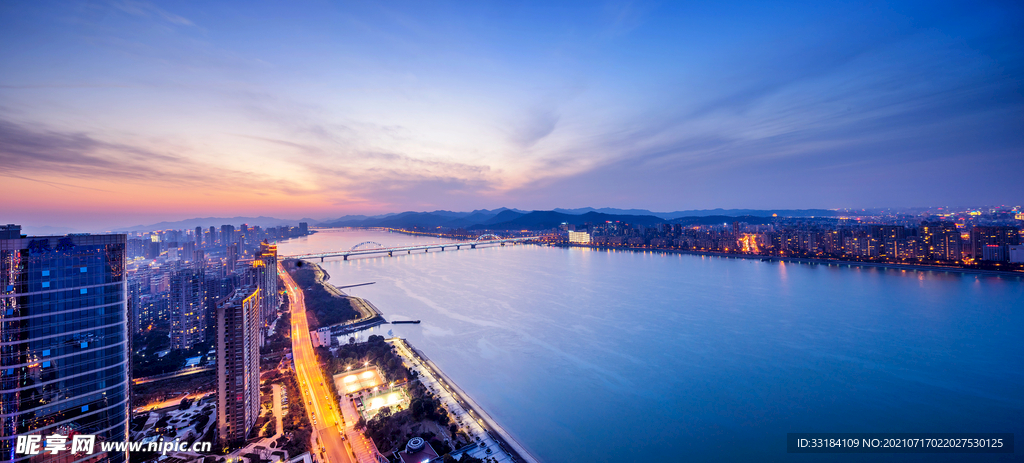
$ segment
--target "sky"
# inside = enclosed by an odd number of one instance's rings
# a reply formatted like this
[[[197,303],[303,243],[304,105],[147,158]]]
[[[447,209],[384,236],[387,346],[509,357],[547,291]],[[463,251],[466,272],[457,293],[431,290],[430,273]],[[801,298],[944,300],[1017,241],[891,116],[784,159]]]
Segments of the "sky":
[[[319,1],[229,2],[115,0],[82,2],[0,1],[0,171],[0,222],[73,227],[111,227],[206,216],[334,217],[403,211],[612,207],[665,211],[718,208],[820,208],[1021,204],[1024,193],[1024,6],[1021,2],[676,2]]]

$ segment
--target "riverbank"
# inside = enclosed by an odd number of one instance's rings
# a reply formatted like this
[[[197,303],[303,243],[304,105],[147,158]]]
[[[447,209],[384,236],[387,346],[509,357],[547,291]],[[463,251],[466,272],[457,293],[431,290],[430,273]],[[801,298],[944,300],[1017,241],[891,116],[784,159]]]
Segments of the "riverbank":
[[[371,302],[362,298],[351,296],[332,284],[327,282],[330,277],[329,273],[321,267],[315,263],[307,262],[307,265],[312,265],[317,273],[317,282],[328,291],[338,297],[344,298],[349,301],[350,307],[360,314],[359,318],[330,326],[331,328],[332,336],[348,334],[357,331],[370,328],[387,323],[381,311],[374,306]]]
[[[310,328],[315,329],[330,327],[334,330],[352,331],[386,323],[382,313],[372,304],[361,298],[350,296],[328,282],[330,275],[320,266],[309,261],[287,260],[281,263],[287,268],[297,268],[294,277],[306,294],[307,316]]]
[[[386,340],[395,346],[398,354],[407,360],[410,367],[419,367],[427,371],[420,372],[421,382],[425,373],[431,382],[441,386],[444,392],[450,395],[456,403],[448,405],[449,410],[459,415],[458,407],[468,412],[468,418],[473,419],[472,423],[481,427],[486,434],[486,438],[492,440],[497,446],[497,450],[504,452],[513,462],[539,463],[538,459],[496,422],[477,404],[446,375],[428,358],[420,351],[415,349],[404,339],[396,337]],[[485,439],[478,439],[478,445],[483,444],[480,457],[496,457],[487,453]],[[471,426],[470,422],[466,422],[464,426]]]
[[[772,262],[780,262],[810,264],[821,264],[852,267],[866,267],[921,271],[946,272],[1014,277],[1024,279],[1024,271],[1006,271],[975,269],[960,267],[935,266],[891,263],[886,263],[810,258],[769,256],[749,254],[738,254],[707,251],[693,251],[657,248],[648,249],[642,248],[602,246],[594,245],[572,244],[570,245],[553,245],[557,247],[576,247],[600,250],[609,250],[639,252],[655,252],[659,253],[695,255],[758,260]]]

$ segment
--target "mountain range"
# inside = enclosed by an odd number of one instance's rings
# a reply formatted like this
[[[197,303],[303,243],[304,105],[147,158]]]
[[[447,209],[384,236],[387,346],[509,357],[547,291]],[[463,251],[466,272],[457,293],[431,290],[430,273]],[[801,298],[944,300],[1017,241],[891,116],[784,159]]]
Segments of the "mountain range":
[[[555,228],[564,223],[579,225],[586,223],[619,222],[648,226],[664,223],[675,223],[691,225],[726,223],[737,221],[760,224],[769,222],[774,215],[785,217],[834,216],[837,212],[826,210],[776,210],[768,211],[746,210],[725,210],[681,211],[670,213],[656,213],[644,210],[626,210],[607,208],[557,209],[550,211],[528,211],[503,208],[492,210],[480,210],[459,213],[448,211],[420,212],[407,212],[376,217],[349,216],[333,221],[327,221],[317,224],[323,227],[375,227],[404,228],[408,227],[431,228],[441,227],[474,230],[538,230]]]
[[[837,211],[820,209],[784,210],[720,209],[665,212],[654,212],[640,209],[588,208],[556,209],[549,211],[529,211],[507,208],[485,209],[463,212],[440,210],[425,212],[410,211],[369,216],[365,215],[347,215],[334,219],[318,220],[310,218],[296,219],[282,219],[271,217],[206,217],[121,228],[115,231],[185,229],[233,224],[258,225],[263,228],[281,226],[297,226],[299,222],[307,222],[310,226],[327,227],[374,227],[405,228],[409,227],[430,228],[442,227],[475,230],[535,230],[555,228],[562,223],[577,225],[588,223],[613,222],[618,221],[631,224],[654,225],[661,223],[677,223],[690,225],[728,223],[736,220],[751,223],[768,223],[774,214],[779,217],[827,217],[840,215]]]

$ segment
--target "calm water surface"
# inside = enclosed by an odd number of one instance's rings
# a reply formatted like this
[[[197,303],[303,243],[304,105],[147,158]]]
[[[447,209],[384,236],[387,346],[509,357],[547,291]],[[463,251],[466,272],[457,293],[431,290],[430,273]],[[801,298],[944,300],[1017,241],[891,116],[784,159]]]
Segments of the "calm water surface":
[[[390,319],[421,319],[422,325],[383,325],[420,348],[526,447],[545,462],[706,461],[1009,461],[1016,455],[787,455],[786,432],[1012,432],[1024,438],[1024,281],[1014,278],[817,265],[786,264],[724,258],[523,246],[325,262],[333,285],[377,282],[347,291],[372,301]],[[350,247],[365,240],[389,245],[440,242],[436,238],[358,231],[322,233],[281,244],[281,254]]]

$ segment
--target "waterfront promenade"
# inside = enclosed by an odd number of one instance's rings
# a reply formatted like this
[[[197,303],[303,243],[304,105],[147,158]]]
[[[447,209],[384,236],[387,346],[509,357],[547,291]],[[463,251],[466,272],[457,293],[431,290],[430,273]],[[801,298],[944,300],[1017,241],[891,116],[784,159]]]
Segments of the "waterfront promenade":
[[[465,451],[466,454],[482,459],[491,458],[499,462],[512,462],[539,463],[538,459],[501,427],[431,361],[420,352],[411,347],[403,338],[391,338],[386,341],[393,345],[407,367],[417,372],[419,381],[441,400],[444,407],[454,418],[456,423],[466,431],[476,444],[475,448]]]

